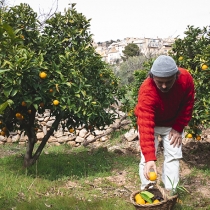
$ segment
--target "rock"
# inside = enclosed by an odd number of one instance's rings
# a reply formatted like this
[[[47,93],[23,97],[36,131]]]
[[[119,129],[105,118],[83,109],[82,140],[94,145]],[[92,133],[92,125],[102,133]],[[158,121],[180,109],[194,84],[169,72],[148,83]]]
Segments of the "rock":
[[[76,143],[80,143],[84,142],[84,138],[82,138],[79,136],[77,136],[75,140]]]
[[[13,136],[12,137],[12,142],[14,142],[14,143],[18,141],[19,141],[20,137],[20,135],[18,134]]]
[[[12,143],[12,138],[8,137],[7,139],[7,143]]]
[[[94,133],[94,135],[97,135],[95,136],[100,135],[104,134],[104,131],[102,130],[95,130]]]
[[[124,138],[125,136],[126,140],[131,141],[133,141],[137,139],[138,138],[138,134],[136,130],[134,129],[130,129],[126,134],[125,132]]]
[[[43,126],[42,130],[44,134],[45,136],[47,132],[47,126]]]
[[[51,127],[54,121],[50,120],[52,121],[48,121],[46,125],[48,126],[46,127]]]
[[[56,142],[57,140],[57,138],[53,136],[50,136],[48,140],[49,143]]]
[[[38,132],[37,134],[37,138],[38,140],[43,139],[44,135],[44,133],[42,132]]]
[[[69,140],[68,136],[60,136],[62,137],[57,138],[57,140],[59,143],[63,143]]]
[[[108,147],[108,151],[113,152],[119,154],[125,154],[125,150],[123,149],[119,146],[113,146],[109,148]]]
[[[89,132],[84,128],[80,130],[78,135],[82,138],[86,137],[84,136]]]
[[[60,143],[56,142],[52,142],[53,143],[49,143],[51,144],[49,145],[60,146]]]
[[[85,139],[88,141],[92,141],[95,137],[95,136],[91,134]]]
[[[57,138],[62,137],[63,136],[63,132],[62,131],[59,131],[55,132],[54,136]]]
[[[102,136],[100,139],[101,142],[105,142],[105,141],[109,140],[109,136]]]
[[[39,120],[40,122],[45,120],[44,119],[42,116],[42,118],[38,118],[38,122]]]
[[[73,147],[77,146],[76,145],[76,142],[74,141],[68,141],[67,144]]]

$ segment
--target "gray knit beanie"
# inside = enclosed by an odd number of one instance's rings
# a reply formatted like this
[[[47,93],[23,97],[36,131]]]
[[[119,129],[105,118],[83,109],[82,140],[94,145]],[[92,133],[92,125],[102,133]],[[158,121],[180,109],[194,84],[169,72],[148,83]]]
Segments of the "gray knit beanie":
[[[164,55],[160,55],[154,62],[151,69],[151,73],[155,76],[160,77],[169,77],[177,73],[178,71],[178,69],[176,64],[173,58],[169,56]]]

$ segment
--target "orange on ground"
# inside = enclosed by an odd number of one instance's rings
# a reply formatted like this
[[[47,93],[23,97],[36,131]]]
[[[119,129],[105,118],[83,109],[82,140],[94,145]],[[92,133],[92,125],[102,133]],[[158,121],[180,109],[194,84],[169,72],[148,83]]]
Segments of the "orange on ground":
[[[40,71],[39,76],[41,79],[45,79],[47,76],[48,75],[44,72],[41,72]]]
[[[205,70],[209,67],[205,64],[202,65],[202,70]]]
[[[53,103],[56,107],[59,103],[59,101],[58,100],[54,100]]]
[[[157,179],[157,175],[154,171],[150,171],[152,172],[149,172],[149,180],[151,181],[155,181]]]

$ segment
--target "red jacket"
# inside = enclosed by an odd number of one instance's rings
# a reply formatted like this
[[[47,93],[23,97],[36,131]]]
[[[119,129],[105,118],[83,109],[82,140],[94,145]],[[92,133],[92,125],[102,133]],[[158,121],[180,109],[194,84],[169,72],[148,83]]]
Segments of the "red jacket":
[[[152,160],[156,160],[155,152],[154,139],[154,126],[171,127],[178,132],[182,132],[184,128],[188,123],[191,119],[194,102],[194,86],[193,79],[189,72],[185,69],[179,67],[180,74],[171,89],[166,93],[161,92],[157,87],[152,78],[148,78],[144,81],[140,87],[139,91],[138,102],[135,108],[135,114],[137,118],[137,123],[139,131],[140,137],[140,146],[146,162]]]

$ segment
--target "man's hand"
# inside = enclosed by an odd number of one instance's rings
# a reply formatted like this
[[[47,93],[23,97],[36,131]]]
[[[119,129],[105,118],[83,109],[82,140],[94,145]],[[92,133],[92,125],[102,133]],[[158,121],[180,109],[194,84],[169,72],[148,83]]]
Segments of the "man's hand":
[[[172,128],[169,134],[169,140],[171,140],[170,145],[173,145],[173,147],[177,146],[178,148],[182,143],[182,133],[180,133],[173,129]]]
[[[154,171],[157,175],[157,171],[155,161],[150,161],[146,162],[146,163],[144,167],[144,175],[147,180],[149,180],[149,172],[152,171]]]

